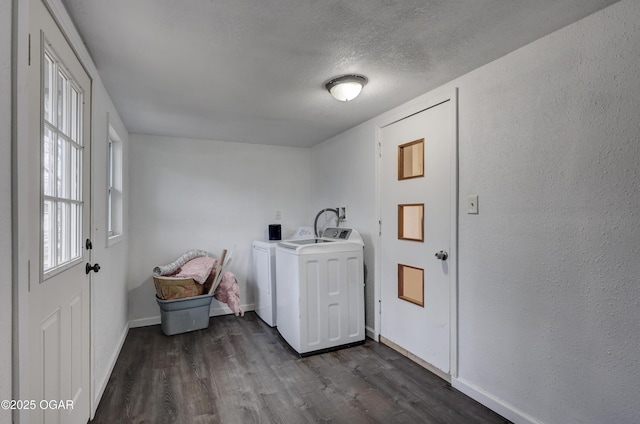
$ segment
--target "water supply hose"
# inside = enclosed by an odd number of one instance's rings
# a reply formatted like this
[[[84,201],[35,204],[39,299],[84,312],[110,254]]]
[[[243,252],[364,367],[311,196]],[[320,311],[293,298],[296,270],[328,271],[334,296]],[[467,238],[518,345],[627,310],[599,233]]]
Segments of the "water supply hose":
[[[321,210],[317,213],[317,214],[314,221],[314,229],[315,235],[316,237],[320,237],[317,226],[318,220],[321,214],[327,212],[332,212],[336,214],[337,218],[337,225],[335,226],[339,227],[340,223],[340,217],[339,212],[337,209],[333,208],[326,208]]]

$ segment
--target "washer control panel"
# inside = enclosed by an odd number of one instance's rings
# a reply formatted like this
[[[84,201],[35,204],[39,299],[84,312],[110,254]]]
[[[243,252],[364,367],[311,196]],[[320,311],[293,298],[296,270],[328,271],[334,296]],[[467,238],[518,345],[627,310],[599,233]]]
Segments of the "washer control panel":
[[[325,229],[322,236],[323,238],[338,239],[346,240],[349,239],[352,230],[347,228],[328,228],[326,229]]]

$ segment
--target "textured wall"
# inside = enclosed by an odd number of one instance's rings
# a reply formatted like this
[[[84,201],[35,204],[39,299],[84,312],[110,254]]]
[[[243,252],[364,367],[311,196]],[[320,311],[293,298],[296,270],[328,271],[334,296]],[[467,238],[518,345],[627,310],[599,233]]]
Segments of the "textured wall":
[[[460,215],[459,241],[460,327],[460,377],[546,423],[591,422],[639,422],[640,368],[636,359],[640,348],[640,174],[638,166],[640,159],[640,85],[637,80],[640,63],[640,4],[636,1],[624,1],[538,41],[453,82],[460,87],[460,195],[479,194],[480,215]]]
[[[129,316],[131,320],[143,320],[133,324],[144,324],[146,319],[153,318],[158,322],[160,311],[155,300],[151,273],[154,266],[169,263],[187,250],[197,248],[209,251],[218,256],[222,249],[235,249],[230,270],[236,274],[240,286],[241,302],[253,308],[253,290],[247,284],[252,240],[268,238],[266,232],[269,224],[281,223],[283,237],[290,235],[298,225],[307,224],[309,212],[309,183],[310,150],[306,149],[138,135],[130,135],[131,158],[130,167],[130,248],[128,272],[129,290]],[[275,221],[276,210],[282,212],[282,221]],[[214,300],[212,308],[220,308],[218,302]]]
[[[374,246],[377,236],[377,219],[375,213],[375,152],[374,147],[375,129],[371,126],[360,126],[335,138],[315,146],[312,150],[311,183],[311,213],[309,225],[313,224],[314,218],[320,209],[347,206],[347,221],[343,226],[349,228],[354,228],[360,232],[365,243],[364,260],[367,271],[365,286],[365,323],[368,328],[374,329],[374,271],[375,251]]]
[[[571,423],[640,423],[640,366],[637,359],[640,348],[640,162],[640,83],[640,1],[624,0],[440,87],[444,90],[459,86],[459,201],[462,206],[468,194],[479,194],[479,215],[467,215],[461,206],[459,216],[459,376],[453,384],[518,422]],[[371,121],[314,148],[314,155],[345,155],[341,163],[357,163],[375,150]],[[352,179],[351,168],[329,167],[321,171],[333,177],[325,181],[314,178],[314,193],[324,193],[323,202],[333,204],[347,193],[366,193],[361,202],[372,205],[371,181],[356,176],[360,188],[340,189],[332,196],[336,182]],[[352,219],[366,221],[367,210],[351,214]],[[357,142],[363,150],[353,152],[350,147]],[[365,231],[375,235],[375,222]]]
[[[11,274],[12,266],[11,227],[11,118],[11,33],[12,29],[11,20],[12,13],[10,1],[2,1],[0,5],[0,200],[0,267],[3,271],[4,277],[0,279],[0,309],[0,340],[6,341],[0,345],[0,399],[11,399],[12,369],[11,355],[12,325],[12,283]],[[0,410],[0,423],[11,423],[11,411]]]

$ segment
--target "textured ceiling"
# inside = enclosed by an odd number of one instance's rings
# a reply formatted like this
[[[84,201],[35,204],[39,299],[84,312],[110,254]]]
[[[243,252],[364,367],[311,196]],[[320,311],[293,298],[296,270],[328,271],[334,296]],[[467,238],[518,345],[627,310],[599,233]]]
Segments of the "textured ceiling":
[[[308,147],[333,136],[602,8],[618,0],[218,0],[62,0],[92,56],[103,81],[129,131],[135,133]],[[334,100],[324,88],[324,82],[343,73],[361,73],[370,80],[359,98],[345,104]]]

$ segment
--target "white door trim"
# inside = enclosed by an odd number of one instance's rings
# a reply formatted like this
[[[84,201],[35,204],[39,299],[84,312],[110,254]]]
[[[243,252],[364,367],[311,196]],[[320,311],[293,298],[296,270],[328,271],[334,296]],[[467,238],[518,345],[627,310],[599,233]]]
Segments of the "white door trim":
[[[13,133],[12,138],[12,228],[12,260],[13,308],[12,363],[12,399],[28,399],[29,365],[29,351],[28,347],[29,333],[29,266],[29,221],[28,216],[30,212],[28,191],[29,171],[29,115],[28,90],[29,70],[28,66],[29,40],[29,1],[14,1],[13,6],[18,10],[13,10],[12,31],[13,35],[12,54],[13,89],[12,108]],[[14,410],[12,416],[13,421],[18,424],[26,422],[27,410]]]
[[[375,120],[375,171],[375,201],[376,215],[379,222],[381,218],[381,199],[380,162],[381,131],[384,127],[437,105],[446,101],[452,101],[453,125],[454,142],[452,144],[451,161],[451,240],[449,258],[451,276],[450,289],[450,377],[455,378],[458,374],[458,272],[458,132],[458,88],[449,88],[444,90],[428,94],[397,108]],[[379,341],[381,328],[380,314],[381,296],[381,240],[379,228],[376,230],[375,245],[374,312],[374,339]],[[384,226],[389,229],[389,222]]]

